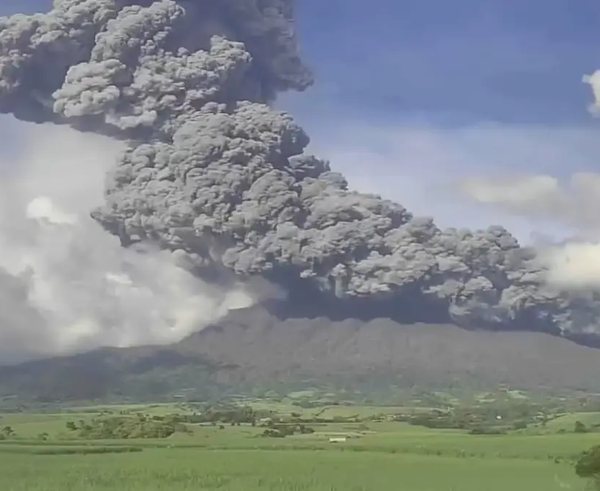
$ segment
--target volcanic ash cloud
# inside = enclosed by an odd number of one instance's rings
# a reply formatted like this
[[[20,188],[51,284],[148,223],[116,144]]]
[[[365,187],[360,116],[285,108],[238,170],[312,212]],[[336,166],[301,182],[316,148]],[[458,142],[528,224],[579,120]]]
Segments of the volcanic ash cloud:
[[[306,89],[313,79],[301,60],[295,34],[293,1],[285,0],[158,1],[56,0],[51,13],[0,19],[0,110],[23,120],[61,124],[119,141],[125,147],[107,176],[104,201],[91,212],[96,223],[116,237],[127,250],[121,253],[142,262],[141,246],[173,255],[196,277],[209,281],[231,274],[243,282],[258,275],[292,290],[298,286],[320,292],[320,299],[336,305],[395,306],[399,317],[407,305],[424,316],[435,310],[459,325],[496,328],[506,326],[566,333],[586,332],[598,324],[600,306],[593,292],[564,288],[547,281],[549,267],[534,249],[520,247],[514,237],[500,225],[476,231],[437,228],[431,219],[413,216],[403,206],[376,196],[352,192],[343,176],[331,170],[329,163],[304,152],[310,139],[288,114],[273,111],[269,105],[280,91]]]

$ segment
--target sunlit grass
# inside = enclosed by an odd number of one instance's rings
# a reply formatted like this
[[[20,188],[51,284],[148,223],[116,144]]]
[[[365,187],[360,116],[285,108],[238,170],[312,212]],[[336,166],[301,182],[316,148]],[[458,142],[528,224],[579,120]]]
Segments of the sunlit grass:
[[[238,491],[266,490],[271,491],[372,491],[446,491],[454,489],[462,491],[504,491],[508,489],[548,490],[557,489],[557,480],[578,489],[579,483],[569,467],[557,465],[547,461],[533,461],[525,459],[471,459],[444,457],[433,457],[405,454],[401,455],[371,452],[311,451],[294,450],[280,451],[265,450],[257,451],[189,449],[165,449],[145,449],[142,453],[91,455],[2,455],[0,459],[0,489],[14,491],[90,491],[94,490],[159,491],[217,490]]]
[[[380,422],[311,424],[316,433],[278,438],[262,438],[263,428],[249,426],[191,426],[192,434],[176,434],[166,439],[88,441],[74,439],[65,428],[66,421],[98,417],[99,413],[85,411],[69,414],[15,414],[2,416],[1,425],[11,424],[16,436],[0,442],[0,491],[186,491],[190,490],[265,491],[503,491],[509,489],[535,491],[582,490],[585,483],[575,476],[571,463],[579,453],[600,441],[600,434],[544,434],[470,435],[457,430],[432,430],[397,422]],[[350,438],[342,444],[330,444],[329,436],[346,434]],[[48,432],[48,442],[35,437],[38,431]],[[165,411],[166,407],[144,407],[144,411]],[[139,408],[111,407],[112,412]]]

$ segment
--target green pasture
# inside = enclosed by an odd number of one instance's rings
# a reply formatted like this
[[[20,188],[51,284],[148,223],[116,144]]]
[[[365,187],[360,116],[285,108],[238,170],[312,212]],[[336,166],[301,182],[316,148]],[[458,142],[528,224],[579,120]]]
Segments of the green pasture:
[[[547,491],[568,488],[578,491],[582,489],[582,485],[567,465],[558,465],[546,460],[444,457],[374,452],[283,450],[223,450],[163,448],[145,450],[137,453],[73,455],[2,454],[0,460],[0,489],[11,491],[204,491],[222,490],[231,491],[404,491],[504,491],[508,489],[521,489]]]
[[[190,490],[255,491],[504,491],[508,489],[523,489],[528,491],[583,490],[585,482],[575,476],[573,462],[581,452],[600,442],[600,433],[575,434],[570,430],[576,420],[591,425],[599,413],[580,413],[561,416],[549,422],[542,433],[513,432],[505,435],[471,435],[459,430],[433,430],[392,421],[352,423],[311,423],[314,433],[293,435],[282,438],[261,437],[264,428],[249,425],[187,425],[191,434],[177,433],[166,439],[88,441],[73,439],[65,427],[67,421],[87,420],[125,411],[159,415],[183,411],[181,405],[148,405],[77,408],[60,414],[0,414],[0,427],[11,426],[15,435],[0,442],[0,491],[186,491]],[[308,410],[313,414],[337,414],[348,417],[398,412],[399,408],[327,406]],[[348,439],[334,444],[328,439],[342,436]],[[46,433],[47,441],[40,440],[39,433]],[[569,432],[559,433],[561,427],[569,428]]]

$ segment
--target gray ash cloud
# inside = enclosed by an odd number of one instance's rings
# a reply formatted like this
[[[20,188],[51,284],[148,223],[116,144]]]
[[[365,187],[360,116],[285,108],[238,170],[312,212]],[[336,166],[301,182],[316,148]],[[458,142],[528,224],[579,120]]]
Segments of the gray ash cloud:
[[[571,335],[597,331],[600,303],[595,291],[568,291],[546,282],[547,266],[534,249],[522,247],[506,229],[497,225],[484,230],[440,230],[431,219],[414,216],[398,203],[349,190],[347,181],[325,161],[304,153],[310,139],[288,114],[272,110],[269,105],[280,91],[307,89],[313,77],[301,59],[294,27],[294,3],[290,0],[159,0],[155,1],[83,0],[55,0],[51,13],[0,19],[0,111],[28,121],[52,122],[126,141],[128,146],[106,179],[105,204],[91,212],[95,220],[127,246],[145,241],[171,251],[191,265],[197,275],[209,279],[226,269],[242,277],[261,275],[288,288],[299,312],[321,308],[343,315],[386,315],[399,318],[447,318],[462,326],[540,330]]]

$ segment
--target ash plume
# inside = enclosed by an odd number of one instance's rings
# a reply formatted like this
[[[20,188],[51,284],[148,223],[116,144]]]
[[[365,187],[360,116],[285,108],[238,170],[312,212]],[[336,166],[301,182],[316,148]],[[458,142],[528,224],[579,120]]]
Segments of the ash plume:
[[[300,56],[294,29],[294,3],[290,0],[196,0],[56,0],[51,13],[0,19],[0,111],[26,121],[55,123],[122,141],[127,146],[107,176],[104,203],[92,212],[93,219],[131,251],[144,243],[176,255],[201,278],[211,279],[229,270],[244,279],[259,276],[285,286],[295,303],[328,306],[340,315],[386,314],[396,318],[437,316],[467,327],[531,329],[567,335],[597,332],[600,306],[595,291],[565,288],[548,281],[548,264],[533,248],[522,247],[506,229],[497,225],[484,230],[440,230],[430,218],[415,217],[400,204],[350,190],[344,177],[331,169],[329,163],[304,152],[310,139],[288,114],[272,110],[269,105],[280,91],[306,89],[313,81]]]

